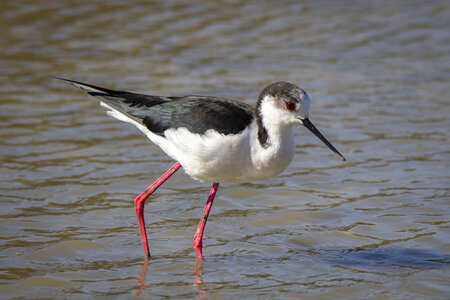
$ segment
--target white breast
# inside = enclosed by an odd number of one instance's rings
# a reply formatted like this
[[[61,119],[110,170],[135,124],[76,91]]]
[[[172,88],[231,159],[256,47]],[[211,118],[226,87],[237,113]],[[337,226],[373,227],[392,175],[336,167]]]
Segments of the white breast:
[[[293,158],[294,151],[292,133],[289,131],[281,144],[272,145],[266,148],[262,147],[257,139],[257,123],[252,123],[249,128],[238,134],[230,135],[224,135],[210,129],[204,135],[193,134],[184,128],[166,130],[164,142],[158,144],[169,156],[180,162],[187,174],[198,180],[208,182],[232,182],[256,180],[269,178],[277,175],[287,167]]]

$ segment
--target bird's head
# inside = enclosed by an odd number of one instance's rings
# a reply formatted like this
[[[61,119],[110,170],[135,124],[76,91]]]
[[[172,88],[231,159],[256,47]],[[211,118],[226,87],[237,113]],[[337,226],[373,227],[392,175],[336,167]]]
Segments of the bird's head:
[[[259,96],[257,104],[257,110],[262,121],[266,129],[271,128],[281,129],[282,128],[291,127],[296,124],[303,125],[321,140],[344,161],[346,160],[340,153],[318,130],[309,119],[310,101],[308,94],[304,90],[293,84],[286,82],[275,82],[264,88]]]

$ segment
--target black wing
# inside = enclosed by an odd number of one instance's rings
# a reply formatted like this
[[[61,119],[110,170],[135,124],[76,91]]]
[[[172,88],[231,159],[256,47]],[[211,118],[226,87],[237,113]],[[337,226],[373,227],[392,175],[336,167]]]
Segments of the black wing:
[[[193,133],[204,134],[209,128],[223,134],[236,134],[244,130],[250,123],[254,116],[254,108],[241,102],[213,97],[201,96],[185,96],[183,97],[171,97],[172,101],[160,104],[150,108],[138,117],[143,118],[143,122],[150,131],[160,135],[164,135],[164,131],[171,128],[177,128],[184,127]]]
[[[209,129],[215,130],[223,134],[236,134],[244,130],[254,118],[255,112],[254,108],[244,103],[236,101],[214,97],[202,96],[167,97],[139,94],[122,91],[116,91],[76,81],[58,78],[69,82],[85,91],[94,97],[98,97],[105,103],[115,110],[136,121],[144,124],[148,129],[156,134],[163,136],[165,131],[172,128],[174,129],[183,127],[187,129],[192,133],[203,134]]]

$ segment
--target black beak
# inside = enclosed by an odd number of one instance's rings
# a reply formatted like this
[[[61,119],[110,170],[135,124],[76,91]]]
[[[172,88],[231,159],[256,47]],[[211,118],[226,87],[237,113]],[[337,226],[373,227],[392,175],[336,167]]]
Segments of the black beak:
[[[335,153],[340,156],[343,161],[347,161],[346,160],[340,152],[324,137],[312,123],[308,118],[304,118],[306,119],[301,119],[303,125],[315,135],[323,142]]]

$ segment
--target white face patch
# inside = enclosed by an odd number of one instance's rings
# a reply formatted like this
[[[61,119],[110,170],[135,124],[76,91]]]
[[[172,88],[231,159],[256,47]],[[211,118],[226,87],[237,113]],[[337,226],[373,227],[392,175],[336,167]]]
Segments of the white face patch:
[[[294,90],[289,93],[290,97],[298,100],[295,110],[290,110],[286,108],[287,99],[280,99],[275,96],[269,95],[265,95],[260,106],[260,114],[264,125],[266,129],[273,128],[282,128],[286,126],[291,126],[299,123],[299,119],[304,119],[309,116],[310,102],[308,94],[299,88],[298,90]]]
[[[275,97],[270,95],[266,95],[262,101],[260,107],[260,111],[261,119],[265,128],[268,130],[272,129],[276,130],[283,127],[290,126],[298,122],[296,119],[296,111],[290,111],[286,109],[284,101],[280,101]]]

